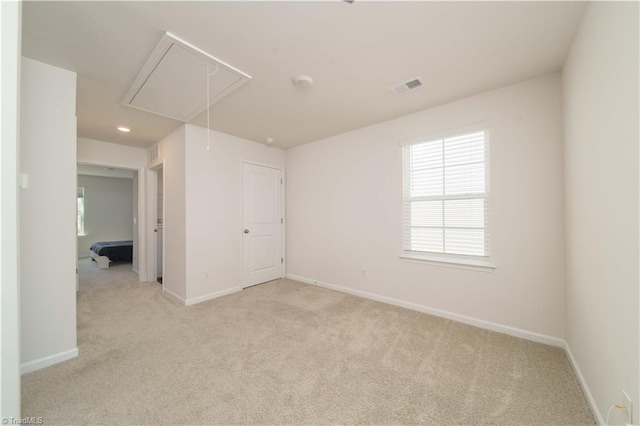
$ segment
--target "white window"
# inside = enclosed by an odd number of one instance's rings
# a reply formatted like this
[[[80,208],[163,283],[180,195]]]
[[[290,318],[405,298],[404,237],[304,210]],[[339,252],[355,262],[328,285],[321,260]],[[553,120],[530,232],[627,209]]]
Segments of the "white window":
[[[403,145],[403,206],[404,210],[403,239],[403,257],[477,266],[491,266],[489,236],[489,199],[487,131],[484,130],[411,143]]]
[[[84,205],[84,188],[80,187],[77,191],[77,236],[85,236],[84,217],[85,212]]]

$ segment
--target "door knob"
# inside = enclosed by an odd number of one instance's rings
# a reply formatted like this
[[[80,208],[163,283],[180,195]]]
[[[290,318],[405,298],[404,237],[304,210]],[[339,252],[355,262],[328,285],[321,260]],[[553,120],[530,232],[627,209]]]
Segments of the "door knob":
[[[248,229],[244,229],[244,233],[247,234],[250,232]]]

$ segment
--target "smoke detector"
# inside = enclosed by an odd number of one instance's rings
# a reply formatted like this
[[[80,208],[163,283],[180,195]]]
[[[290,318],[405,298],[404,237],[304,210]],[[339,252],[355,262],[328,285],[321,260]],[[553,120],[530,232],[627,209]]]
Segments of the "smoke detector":
[[[313,79],[310,77],[306,75],[300,75],[293,77],[293,82],[296,87],[304,89],[309,88],[313,83]]]
[[[423,81],[421,77],[418,77],[407,81],[390,87],[391,90],[394,94],[399,95],[407,93],[414,90],[420,89],[423,85]]]

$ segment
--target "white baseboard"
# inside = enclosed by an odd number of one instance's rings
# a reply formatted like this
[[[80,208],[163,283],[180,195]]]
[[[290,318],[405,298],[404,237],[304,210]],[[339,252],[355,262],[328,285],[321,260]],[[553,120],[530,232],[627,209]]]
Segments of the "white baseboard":
[[[77,357],[79,354],[78,348],[74,348],[74,349],[39,359],[22,364],[21,365],[21,374],[25,374],[71,359]]]
[[[565,340],[564,344],[564,348],[565,352],[576,375],[584,393],[589,404],[591,411],[599,425],[605,425],[605,421],[600,412],[598,408],[594,398],[580,369],[577,362],[574,357],[568,343]]]
[[[243,289],[240,287],[234,287],[227,289],[219,291],[214,292],[200,296],[192,298],[184,299],[181,297],[163,287],[163,291],[180,302],[186,306],[189,306],[201,303],[217,298],[221,297],[241,291]]]
[[[286,277],[293,280],[322,287],[333,290],[377,301],[444,318],[478,327],[537,342],[557,347],[565,348],[565,343],[563,339],[558,338],[508,326],[479,319],[405,301],[345,287],[287,273]]]
[[[162,291],[178,301],[183,304],[186,305],[186,300],[167,289],[163,286]]]
[[[190,298],[185,301],[186,306],[194,305],[200,303],[217,298],[238,292],[243,289],[240,287],[232,287],[232,288],[214,292],[193,298]]]

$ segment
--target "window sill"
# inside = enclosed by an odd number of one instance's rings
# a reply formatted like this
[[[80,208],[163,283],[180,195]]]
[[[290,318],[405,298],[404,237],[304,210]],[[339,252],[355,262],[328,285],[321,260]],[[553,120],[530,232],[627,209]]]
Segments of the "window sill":
[[[404,252],[399,257],[404,261],[414,263],[426,264],[435,266],[471,270],[485,272],[492,272],[495,268],[490,259],[477,259],[457,258],[449,257],[445,255]]]

